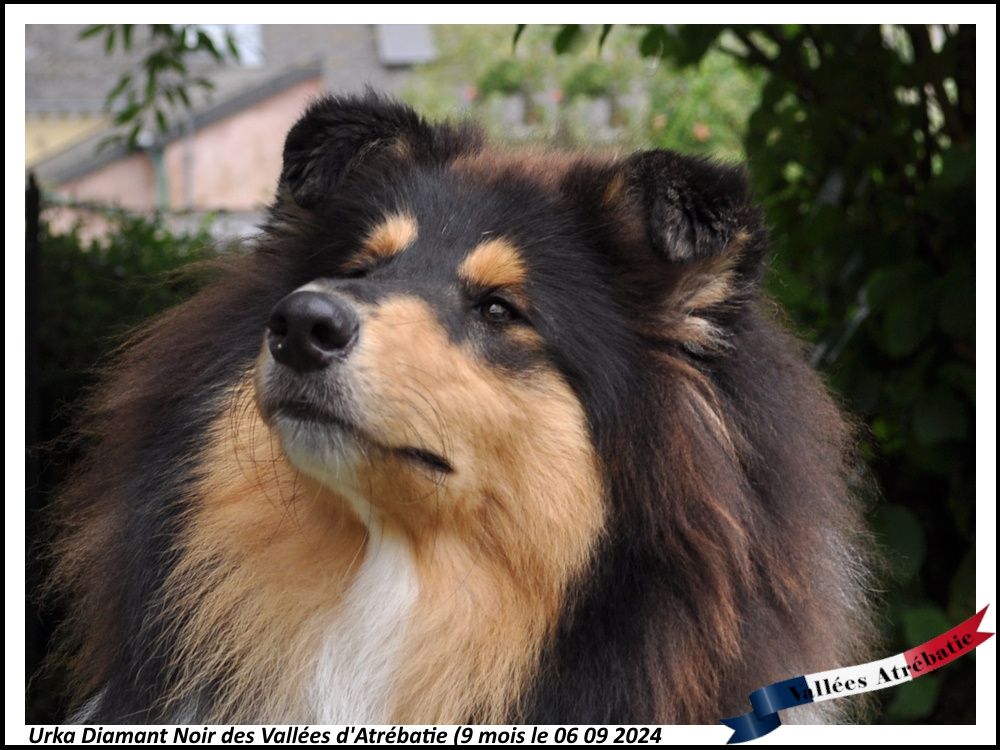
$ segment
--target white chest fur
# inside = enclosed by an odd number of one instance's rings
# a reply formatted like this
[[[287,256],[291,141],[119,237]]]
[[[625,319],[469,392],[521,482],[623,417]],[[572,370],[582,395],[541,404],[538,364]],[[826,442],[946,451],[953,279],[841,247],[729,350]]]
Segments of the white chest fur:
[[[369,522],[369,537],[363,562],[339,606],[317,626],[323,632],[307,697],[313,723],[332,724],[389,723],[393,688],[409,618],[418,593],[418,581],[411,548],[405,538],[384,528],[380,521]]]

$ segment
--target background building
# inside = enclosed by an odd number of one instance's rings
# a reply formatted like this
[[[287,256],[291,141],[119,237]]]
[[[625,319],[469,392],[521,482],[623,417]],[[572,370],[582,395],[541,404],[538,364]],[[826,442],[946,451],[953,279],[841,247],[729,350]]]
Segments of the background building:
[[[335,26],[249,25],[204,28],[220,37],[226,30],[238,41],[240,62],[221,66],[204,53],[192,65],[210,77],[215,87],[209,96],[196,96],[194,106],[164,135],[146,132],[140,140],[144,148],[129,151],[123,144],[100,148],[115,129],[105,101],[120,76],[135,69],[143,50],[137,39],[131,51],[107,54],[102,34],[81,40],[85,25],[28,26],[26,30],[26,164],[53,199],[72,203],[115,206],[134,212],[186,212],[192,221],[207,213],[218,214],[215,232],[238,235],[253,229],[261,207],[272,195],[280,171],[282,139],[308,102],[325,91],[355,91],[367,85],[392,93],[400,89],[414,63],[425,63],[435,58],[434,40],[428,26]]]

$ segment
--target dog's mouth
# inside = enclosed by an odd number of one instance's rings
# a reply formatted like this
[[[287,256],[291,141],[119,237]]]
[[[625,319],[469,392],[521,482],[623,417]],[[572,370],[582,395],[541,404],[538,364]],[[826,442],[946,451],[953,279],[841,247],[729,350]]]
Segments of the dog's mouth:
[[[277,403],[268,409],[270,421],[282,419],[289,420],[299,424],[313,425],[322,430],[328,430],[347,435],[363,446],[401,458],[408,462],[438,474],[452,474],[456,470],[446,457],[422,447],[405,445],[401,446],[388,445],[375,437],[358,424],[340,415],[322,408],[313,403],[299,400],[287,400]]]

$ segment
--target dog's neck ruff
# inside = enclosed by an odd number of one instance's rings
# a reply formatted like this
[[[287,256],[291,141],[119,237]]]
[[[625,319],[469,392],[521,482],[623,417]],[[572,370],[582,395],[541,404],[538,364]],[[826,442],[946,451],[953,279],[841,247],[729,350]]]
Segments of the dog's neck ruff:
[[[418,594],[418,581],[410,544],[401,534],[388,528],[376,513],[370,513],[365,520],[369,535],[364,558],[355,578],[334,612],[321,615],[329,621],[317,626],[325,635],[318,651],[307,700],[313,715],[311,722],[326,724],[372,724],[387,723],[390,712],[394,677],[397,671],[409,619]]]

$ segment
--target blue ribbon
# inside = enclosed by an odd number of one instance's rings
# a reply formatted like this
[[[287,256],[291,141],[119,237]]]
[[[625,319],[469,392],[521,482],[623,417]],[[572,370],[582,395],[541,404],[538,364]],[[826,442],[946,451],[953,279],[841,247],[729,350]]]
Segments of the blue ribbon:
[[[726,744],[742,743],[765,735],[781,726],[781,721],[777,711],[814,702],[812,693],[803,675],[768,685],[752,692],[748,698],[754,710],[745,714],[721,720],[721,723],[735,731]]]

